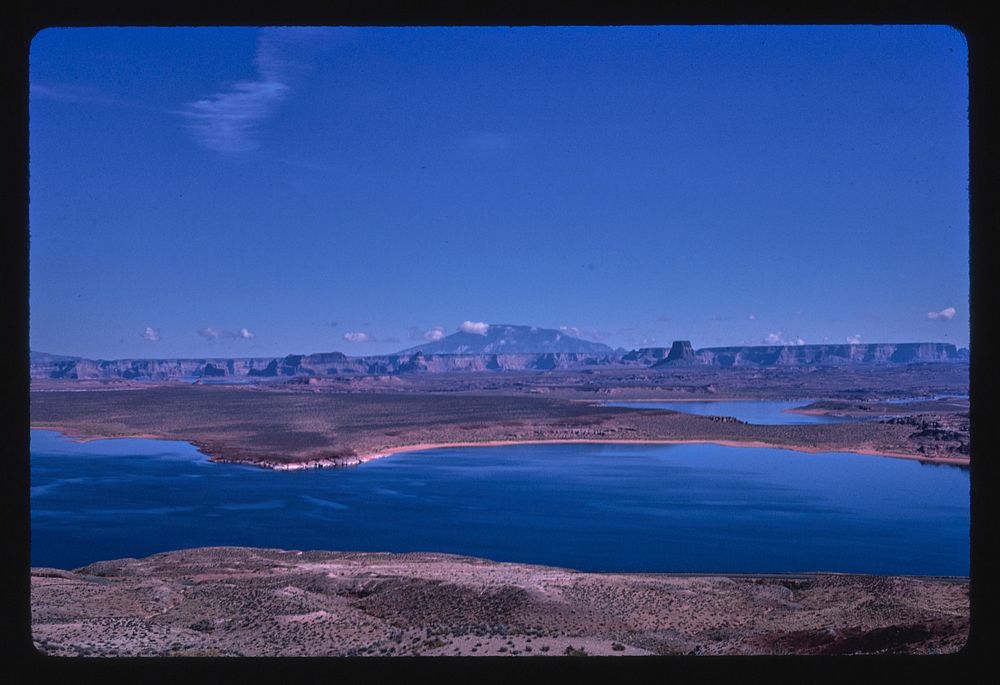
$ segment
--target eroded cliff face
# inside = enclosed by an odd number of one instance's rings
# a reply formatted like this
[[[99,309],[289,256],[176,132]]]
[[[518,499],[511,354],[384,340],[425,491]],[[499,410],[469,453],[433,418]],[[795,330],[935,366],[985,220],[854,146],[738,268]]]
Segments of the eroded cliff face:
[[[968,356],[961,354],[951,343],[876,343],[870,344],[812,345],[734,347],[708,348],[696,351],[695,356],[700,363],[715,366],[774,366],[813,365],[832,366],[850,364],[898,364],[945,361],[968,361]]]
[[[658,368],[676,366],[754,367],[806,365],[829,366],[856,364],[900,364],[934,362],[968,362],[968,352],[947,343],[901,343],[841,345],[757,346],[693,349],[689,341],[676,341],[671,348],[643,348],[622,354],[567,352],[501,354],[428,354],[422,353],[352,357],[336,352],[268,358],[156,359],[94,360],[46,355],[34,359],[30,365],[31,377],[41,379],[205,380],[220,379],[262,380],[281,377],[359,375],[390,375],[414,373],[437,373],[461,371],[562,370],[608,367],[627,367]]]
[[[270,378],[304,376],[355,375],[375,375],[461,371],[543,370],[582,368],[614,364],[619,361],[616,354],[595,355],[579,353],[491,354],[463,355],[427,355],[419,353],[408,355],[390,355],[363,357],[348,357],[340,353],[325,353],[310,355],[291,355],[281,358],[269,358],[97,361],[85,359],[35,361],[30,366],[31,378],[72,379],[142,379],[153,380],[184,379],[188,380],[238,378],[262,380]]]

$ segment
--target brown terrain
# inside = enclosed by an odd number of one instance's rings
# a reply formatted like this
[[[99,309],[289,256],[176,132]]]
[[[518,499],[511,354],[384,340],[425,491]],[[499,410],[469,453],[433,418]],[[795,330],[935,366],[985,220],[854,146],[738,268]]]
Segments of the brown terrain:
[[[537,441],[697,441],[744,445],[765,445],[807,451],[849,451],[919,459],[930,462],[969,464],[968,399],[888,405],[880,400],[918,395],[968,392],[968,366],[957,364],[930,364],[898,367],[724,369],[618,370],[590,374],[578,371],[431,374],[424,376],[365,377],[342,383],[340,379],[297,378],[243,385],[194,385],[175,382],[33,380],[30,409],[32,426],[56,429],[76,438],[153,437],[190,441],[216,461],[248,463],[274,468],[347,465],[415,446]],[[838,424],[775,426],[745,424],[730,417],[701,417],[669,411],[602,406],[603,401],[629,399],[791,399],[820,399],[809,412],[852,415],[866,420]]]
[[[817,574],[777,576],[694,576],[655,574],[598,574],[440,554],[393,554],[285,551],[241,548],[203,548],[93,564],[75,571],[32,569],[32,621],[34,645],[45,654],[69,656],[253,656],[401,656],[405,655],[502,656],[749,654],[884,654],[947,653],[959,650],[967,640],[969,620],[968,580]]]

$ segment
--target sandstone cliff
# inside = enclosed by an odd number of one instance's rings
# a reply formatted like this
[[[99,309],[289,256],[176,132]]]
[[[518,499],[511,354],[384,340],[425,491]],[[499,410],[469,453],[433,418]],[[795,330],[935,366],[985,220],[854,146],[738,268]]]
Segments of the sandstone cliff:
[[[286,356],[279,358],[234,358],[97,360],[33,353],[30,369],[31,378],[66,379],[185,380],[193,382],[266,380],[270,378],[351,375],[387,375],[468,371],[538,371],[591,369],[603,367],[630,367],[655,368],[703,365],[717,367],[828,366],[867,364],[899,364],[941,362],[968,362],[968,352],[947,343],[896,343],[844,345],[756,346],[693,349],[689,341],[676,341],[671,348],[643,348],[625,353],[613,352],[592,353],[574,352],[447,354],[412,353],[361,357],[350,357],[338,352]]]

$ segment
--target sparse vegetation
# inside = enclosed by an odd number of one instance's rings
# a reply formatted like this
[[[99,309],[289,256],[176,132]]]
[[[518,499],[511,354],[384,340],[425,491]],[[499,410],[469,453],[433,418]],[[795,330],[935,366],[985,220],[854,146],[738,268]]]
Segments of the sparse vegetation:
[[[71,434],[96,437],[154,435],[193,442],[214,459],[274,466],[313,461],[332,464],[354,464],[360,455],[378,454],[412,444],[533,440],[722,440],[818,450],[872,449],[921,457],[969,460],[967,400],[919,404],[920,420],[879,421],[879,399],[909,393],[968,392],[967,364],[928,364],[911,367],[863,367],[839,369],[771,369],[764,375],[753,369],[634,369],[585,374],[573,371],[544,373],[433,374],[395,379],[404,385],[371,383],[361,387],[300,388],[293,383],[261,386],[187,386],[174,383],[110,384],[102,392],[77,392],[87,381],[37,381],[31,393],[31,425],[58,428]],[[803,396],[851,399],[850,407],[878,405],[869,420],[838,424],[769,426],[727,422],[667,411],[600,406],[600,400],[635,398],[799,397]],[[839,411],[845,401],[814,405],[818,411]],[[890,405],[897,414],[908,410],[902,405]],[[857,387],[869,388],[859,399]],[[545,386],[545,398],[535,391]]]

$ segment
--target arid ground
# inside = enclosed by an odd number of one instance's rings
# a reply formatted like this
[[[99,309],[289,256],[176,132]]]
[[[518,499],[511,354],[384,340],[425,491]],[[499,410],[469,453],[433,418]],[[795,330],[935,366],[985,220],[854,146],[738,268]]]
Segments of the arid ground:
[[[31,577],[33,640],[42,653],[67,656],[260,655],[400,656],[404,655],[501,656],[748,654],[856,654],[947,653],[959,650],[968,638],[968,580],[816,574],[760,577],[641,574],[597,574],[439,554],[388,554],[284,551],[241,548],[204,548],[159,554],[144,559],[101,562],[73,571],[34,568]]]
[[[456,373],[347,379],[295,379],[251,385],[207,386],[165,382],[34,381],[31,396],[31,426],[57,429],[75,437],[153,437],[190,441],[215,460],[278,467],[352,464],[406,447],[452,444],[549,440],[650,441],[718,441],[730,444],[763,445],[811,451],[849,451],[961,464],[970,462],[968,399],[888,405],[881,400],[930,394],[968,393],[968,365],[928,364],[897,367],[746,369],[617,370],[590,374],[576,371],[487,374]],[[797,397],[818,400],[813,412],[849,415],[866,420],[835,424],[775,426],[746,424],[731,418],[695,416],[668,411],[601,406],[609,399],[784,399]]]

